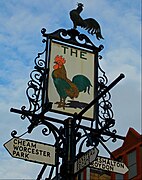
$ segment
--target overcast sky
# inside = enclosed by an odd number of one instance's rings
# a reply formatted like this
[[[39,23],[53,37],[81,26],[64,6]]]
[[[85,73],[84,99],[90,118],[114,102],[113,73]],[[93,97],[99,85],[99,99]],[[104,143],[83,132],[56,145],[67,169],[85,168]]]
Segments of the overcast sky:
[[[22,121],[18,114],[10,113],[10,108],[13,107],[20,109],[23,105],[27,104],[27,98],[25,94],[27,83],[30,79],[29,75],[34,67],[34,59],[38,52],[44,51],[44,45],[42,42],[42,36],[40,32],[43,27],[46,27],[48,33],[52,32],[60,28],[68,29],[72,28],[72,23],[69,17],[69,11],[76,7],[78,1],[74,0],[61,0],[57,1],[53,0],[0,0],[0,62],[1,66],[0,71],[0,144],[0,179],[24,179],[31,178],[35,179],[42,166],[41,165],[12,158],[2,145],[11,138],[11,131],[17,130],[18,134],[19,135],[26,131],[29,124],[28,120]],[[101,66],[106,73],[110,83],[121,73],[125,73],[125,78],[111,90],[112,99],[111,100],[113,106],[114,116],[116,123],[115,127],[120,135],[126,135],[130,126],[140,133],[141,133],[141,116],[140,112],[141,106],[141,37],[141,0],[84,0],[80,1],[84,4],[84,10],[81,14],[83,18],[91,17],[96,19],[101,24],[104,40],[98,41],[95,37],[89,36],[90,38],[96,46],[103,44],[105,48],[101,53],[103,57],[100,63]],[[29,135],[23,136],[25,138],[39,140],[42,132],[38,129]],[[122,142],[114,145],[110,145],[110,149],[113,150],[119,147]],[[45,137],[42,138],[44,142],[49,143]],[[88,35],[84,29],[82,32]]]

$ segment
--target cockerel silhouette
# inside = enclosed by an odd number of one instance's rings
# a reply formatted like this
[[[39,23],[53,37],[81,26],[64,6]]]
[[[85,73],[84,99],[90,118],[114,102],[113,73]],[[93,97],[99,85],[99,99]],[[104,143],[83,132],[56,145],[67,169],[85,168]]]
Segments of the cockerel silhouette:
[[[81,26],[79,27],[83,28],[88,31],[88,33],[92,35],[96,34],[96,38],[99,39],[97,40],[104,39],[101,33],[101,29],[99,24],[96,20],[92,18],[82,19],[81,15],[80,17],[80,13],[81,13],[83,9],[83,5],[82,3],[78,3],[78,7],[77,8],[72,10],[71,12],[70,10],[70,17],[73,22],[74,28],[75,29],[78,27],[76,26]]]
[[[54,64],[53,69],[54,69],[52,73],[53,82],[58,93],[60,98],[60,101],[55,103],[56,104],[58,104],[57,108],[61,108],[65,109],[66,104],[67,106],[66,101],[65,103],[67,97],[73,99],[78,97],[80,92],[88,93],[89,95],[90,87],[92,86],[90,80],[85,76],[81,74],[76,75],[71,79],[73,80],[68,79],[66,70],[64,65],[66,62],[66,60],[61,56],[57,55],[54,60],[55,66]]]

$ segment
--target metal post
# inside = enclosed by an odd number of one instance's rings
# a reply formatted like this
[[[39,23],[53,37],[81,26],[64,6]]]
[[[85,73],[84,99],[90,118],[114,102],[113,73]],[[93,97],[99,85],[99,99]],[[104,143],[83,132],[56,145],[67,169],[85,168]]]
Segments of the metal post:
[[[65,131],[66,143],[64,147],[63,146],[64,150],[65,154],[64,153],[63,162],[61,168],[61,173],[60,171],[63,180],[74,180],[74,165],[76,153],[76,143],[75,126],[75,120],[73,118],[69,118],[65,120]]]

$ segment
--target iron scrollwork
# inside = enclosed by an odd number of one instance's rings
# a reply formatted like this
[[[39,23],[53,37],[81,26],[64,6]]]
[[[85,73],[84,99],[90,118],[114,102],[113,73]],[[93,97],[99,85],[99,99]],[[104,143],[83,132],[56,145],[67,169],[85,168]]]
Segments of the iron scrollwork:
[[[85,34],[81,34],[78,30],[72,29],[67,30],[63,29],[60,29],[52,33],[48,34],[46,34],[46,30],[44,27],[41,31],[41,32],[43,36],[43,37],[56,38],[54,39],[58,40],[68,43],[75,45],[79,45],[85,48],[86,48],[96,51],[101,51],[103,49],[103,45],[101,45],[98,47],[95,46],[92,42]]]
[[[100,128],[103,128],[104,130],[104,132],[110,132],[114,134],[118,133],[117,132],[116,129],[111,130],[111,128],[115,125],[114,114],[112,109],[112,105],[110,101],[111,99],[111,95],[109,91],[103,96],[102,97],[98,103],[99,110],[98,112],[99,122]],[[100,93],[105,89],[106,89],[108,81],[108,79],[105,73],[100,66],[100,64],[98,67],[100,75],[101,74],[103,74],[98,77],[98,85],[99,83],[98,93]],[[107,142],[108,140],[112,138],[111,136],[106,139],[105,140],[102,136],[101,139],[103,142]],[[115,142],[116,140],[116,138],[113,138],[112,141]],[[99,60],[103,59],[102,58],[102,56],[99,56]]]
[[[45,61],[43,59],[39,59],[41,55],[46,51],[44,50],[43,52],[38,54],[38,55],[35,59],[35,69],[30,73],[30,77],[31,79],[28,83],[28,87],[26,91],[26,93],[29,103],[29,109],[27,109],[31,112],[35,112],[34,113],[38,111],[42,108],[41,97],[42,99],[43,83],[43,79],[45,72]],[[22,106],[21,110],[25,110],[27,108],[24,106]]]
[[[66,163],[67,152],[66,152],[68,145],[69,141],[66,133],[70,134],[70,129],[67,130],[68,126],[66,126],[65,122],[51,118],[45,116],[45,113],[52,108],[52,104],[46,100],[46,104],[45,106],[44,96],[47,91],[45,93],[46,82],[47,84],[48,66],[48,60],[47,56],[48,52],[48,40],[54,39],[75,45],[90,49],[93,52],[100,52],[104,48],[102,44],[97,48],[86,35],[80,33],[75,29],[66,30],[64,29],[60,29],[50,34],[46,34],[46,30],[44,27],[41,31],[43,37],[47,37],[42,42],[47,44],[44,51],[38,54],[34,61],[35,65],[34,70],[30,74],[30,81],[28,82],[28,86],[26,90],[26,94],[28,99],[29,105],[28,110],[25,105],[21,107],[21,111],[12,109],[12,111],[21,114],[21,119],[27,118],[31,123],[28,128],[28,130],[19,137],[20,137],[27,133],[31,133],[34,128],[39,125],[43,125],[45,126],[42,130],[43,135],[47,137],[50,135],[52,135],[54,139],[54,144],[56,148],[56,164],[57,162],[56,171],[56,176],[58,176],[59,170],[59,158],[62,158]],[[110,130],[115,124],[114,115],[112,109],[112,105],[110,101],[111,97],[110,92],[108,91],[97,101],[98,105],[97,120],[95,119],[92,123],[98,123],[97,126],[99,128],[95,129],[92,125],[90,127],[82,126],[81,123],[82,117],[75,113],[71,123],[73,122],[74,128],[71,129],[72,133],[75,138],[74,146],[78,146],[78,152],[75,155],[77,159],[83,152],[83,146],[90,147],[97,147],[101,143],[109,153],[110,153],[107,147],[103,143],[108,141],[110,138],[114,143],[116,140],[116,130]],[[97,92],[99,96],[107,87],[108,79],[104,71],[100,68],[99,62],[97,62],[99,74],[97,81],[98,81],[98,88]],[[42,178],[42,175],[47,165],[44,165],[39,175],[38,174],[38,179]],[[17,133],[15,130],[11,132],[12,137],[17,137]],[[57,127],[52,123],[55,122],[62,124],[64,126]],[[52,177],[54,167],[52,167],[48,178]],[[101,59],[102,57],[99,55],[96,60],[97,61]],[[104,135],[107,135],[107,139],[104,138]],[[46,97],[48,96],[46,93]]]

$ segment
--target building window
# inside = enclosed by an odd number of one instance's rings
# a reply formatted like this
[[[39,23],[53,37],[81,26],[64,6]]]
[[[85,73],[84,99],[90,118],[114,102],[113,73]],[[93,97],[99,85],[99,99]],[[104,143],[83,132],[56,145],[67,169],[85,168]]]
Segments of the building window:
[[[133,151],[128,154],[128,166],[129,170],[128,174],[128,178],[131,179],[136,176],[137,176],[137,171],[136,156],[136,150]]]
[[[124,180],[124,178],[123,174],[120,174],[116,173],[115,178],[117,180]],[[121,156],[120,155],[117,159],[118,161],[123,162],[123,157]]]
[[[124,180],[123,175],[121,174],[116,174],[115,179],[118,180]]]
[[[142,163],[142,144],[140,147],[140,159]]]

